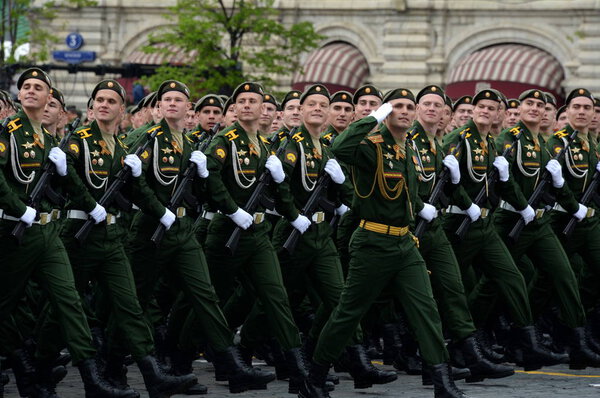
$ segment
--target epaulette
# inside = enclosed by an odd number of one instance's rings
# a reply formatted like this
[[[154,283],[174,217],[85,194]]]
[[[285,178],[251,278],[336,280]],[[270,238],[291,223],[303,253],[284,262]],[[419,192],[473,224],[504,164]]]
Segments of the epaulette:
[[[367,137],[367,139],[374,143],[383,143],[384,141],[384,140],[381,134],[377,134],[375,135],[371,135]]]
[[[230,141],[232,141],[239,137],[239,135],[235,134],[236,129],[233,129],[224,134],[228,139]]]
[[[269,144],[270,143],[268,139],[267,139],[261,135],[259,133],[259,136],[262,142],[266,144]]]
[[[511,134],[512,133],[515,136],[519,134],[521,132],[521,128],[518,126],[516,126],[514,127],[509,130]]]
[[[128,146],[124,143],[120,137],[117,137],[117,141],[123,149],[128,149]],[[124,136],[126,135],[121,135]]]
[[[563,138],[568,136],[568,132],[567,134],[566,129],[563,129],[558,131],[553,135],[558,138]]]
[[[88,132],[91,130],[91,127],[86,127],[88,128],[83,128],[77,131],[77,134],[81,137],[79,138],[84,139],[92,136],[92,134]]]
[[[304,140],[304,137],[303,137],[301,132],[299,130],[297,133],[292,136],[292,139],[297,142]]]
[[[193,139],[188,136],[189,135],[184,135],[185,139],[190,143],[194,143]]]
[[[190,135],[193,136],[197,137],[199,136],[201,132],[200,130],[198,130],[191,132]]]
[[[329,141],[331,139],[332,135],[332,133],[326,133],[328,134],[324,134],[322,138]]]
[[[22,127],[22,124],[18,124],[18,123],[20,120],[20,118],[16,118],[12,120],[7,124],[8,130],[8,132],[11,133],[18,129],[18,128]]]
[[[161,128],[161,126],[159,125],[155,125],[146,131],[147,134],[151,134],[156,130]],[[160,131],[157,135],[160,135],[164,132]]]

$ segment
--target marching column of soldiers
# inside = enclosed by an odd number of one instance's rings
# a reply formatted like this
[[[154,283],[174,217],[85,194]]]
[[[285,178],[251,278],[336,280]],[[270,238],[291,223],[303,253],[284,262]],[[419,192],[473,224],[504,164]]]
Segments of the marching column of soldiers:
[[[554,95],[534,88],[511,100],[492,88],[453,101],[440,87],[431,84],[416,93],[399,87],[384,94],[372,84],[331,94],[323,84],[288,92],[280,102],[255,82],[241,83],[229,98],[210,93],[192,104],[189,88],[171,79],[126,111],[127,93],[116,80],[103,80],[94,87],[83,124],[64,125],[65,98],[42,69],[30,67],[18,79],[18,104],[5,93],[0,93],[0,249],[4,253],[0,273],[0,351],[2,371],[10,368],[20,397],[57,398],[56,386],[66,375],[69,361],[78,368],[87,398],[135,398],[141,395],[128,385],[127,368],[137,364],[150,398],[208,394],[193,373],[193,362],[201,356],[213,364],[215,380],[226,382],[231,393],[265,389],[275,379],[289,381],[288,392],[302,398],[327,398],[341,380],[329,370],[349,373],[357,390],[394,382],[400,372],[421,376],[423,385],[433,385],[435,398],[466,398],[454,381],[478,382],[512,376],[517,366],[529,371],[564,363],[574,370],[600,366],[600,298],[596,282],[600,274],[599,153],[600,102],[584,87],[571,91],[560,109]],[[275,371],[252,366],[253,356],[266,361]],[[377,368],[373,359],[395,367],[395,371]],[[10,377],[1,373],[0,398]],[[120,129],[127,112],[130,130]]]

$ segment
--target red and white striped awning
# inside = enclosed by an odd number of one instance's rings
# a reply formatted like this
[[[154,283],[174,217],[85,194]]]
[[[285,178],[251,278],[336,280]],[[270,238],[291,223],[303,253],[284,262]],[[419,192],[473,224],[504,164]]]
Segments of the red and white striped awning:
[[[313,52],[308,58],[303,68],[304,73],[299,72],[295,74],[292,83],[294,88],[302,91],[308,86],[315,83],[321,83],[327,86],[330,91],[347,90],[353,91],[360,86],[365,83],[369,75],[369,67],[366,59],[359,49],[347,43],[341,42],[336,42],[327,45]]]
[[[499,81],[521,83],[557,92],[561,92],[561,83],[564,78],[563,68],[557,59],[549,53],[534,47],[518,44],[503,44],[489,47],[476,51],[459,62],[450,72],[448,76],[447,84],[471,81]]]
[[[162,43],[154,45],[155,48],[163,49],[167,49],[169,53],[159,52],[147,53],[141,50],[137,50],[135,51],[127,57],[125,63],[149,65],[162,65],[166,63],[173,65],[183,65],[190,62],[197,55],[197,51],[195,50],[186,53],[176,46],[175,46]]]

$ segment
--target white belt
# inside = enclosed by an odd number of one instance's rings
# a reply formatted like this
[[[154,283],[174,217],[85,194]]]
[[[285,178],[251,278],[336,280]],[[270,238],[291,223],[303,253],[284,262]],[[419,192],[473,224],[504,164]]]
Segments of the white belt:
[[[520,213],[514,207],[505,201],[500,199],[499,206],[500,208],[516,213]],[[542,218],[545,212],[545,208],[540,208],[542,209],[535,209],[535,218],[538,219]]]
[[[325,219],[325,213],[321,211],[313,213],[311,219],[314,223],[318,224],[324,221]]]
[[[54,209],[50,212],[38,213],[39,219],[33,221],[33,224],[45,225],[51,222],[59,219],[61,214],[60,210]],[[0,218],[5,220],[18,222],[22,219],[14,217],[5,214],[4,210],[0,209]]]
[[[558,212],[568,213],[568,211],[560,205],[561,204],[556,203],[553,208],[553,210],[560,211]],[[590,207],[588,207],[587,214],[586,212],[585,218],[589,218],[594,216],[595,214],[595,209]]]
[[[208,211],[204,210],[201,215],[201,217],[208,220],[212,220],[214,217],[215,213],[213,212]]]
[[[88,220],[90,215],[86,212],[79,210],[68,210],[67,213],[67,218],[72,219]],[[119,219],[121,215],[119,211],[116,215],[111,213],[107,213],[105,221],[107,225],[111,225],[116,223],[118,217]]]
[[[140,208],[136,205],[132,203],[132,210],[140,210]]]
[[[451,205],[446,209],[446,213],[467,215],[466,211],[463,210],[459,207],[455,205]],[[481,212],[481,218],[485,218],[487,217],[489,213],[489,209],[485,208],[480,208]]]
[[[277,216],[281,217],[281,213],[280,215],[276,210],[266,209],[265,213],[268,214]]]

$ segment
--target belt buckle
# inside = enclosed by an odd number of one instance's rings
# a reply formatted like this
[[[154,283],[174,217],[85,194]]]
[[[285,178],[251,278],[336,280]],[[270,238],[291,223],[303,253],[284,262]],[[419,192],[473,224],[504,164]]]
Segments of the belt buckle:
[[[586,218],[590,218],[594,216],[595,214],[595,209],[590,207],[588,207],[586,215]]]
[[[40,213],[40,217],[39,224],[41,225],[45,225],[49,222],[50,218],[51,218],[49,213]]]
[[[175,215],[179,218],[184,217],[185,215],[185,207],[178,207],[176,212],[177,214]]]
[[[253,218],[254,218],[254,222],[255,224],[259,224],[263,222],[264,220],[264,213],[262,212],[256,212],[258,213],[254,213]]]
[[[317,224],[323,222],[325,218],[324,212],[317,212],[316,214],[315,212],[316,218],[315,224],[316,222]]]
[[[480,209],[481,211],[481,218],[486,218],[488,215],[489,214],[489,210],[486,208],[482,208]]]
[[[106,223],[107,225],[111,225],[114,221],[114,215],[110,213],[107,213],[106,218]]]
[[[536,212],[535,218],[538,219],[542,218],[545,212],[545,209],[537,209]]]

